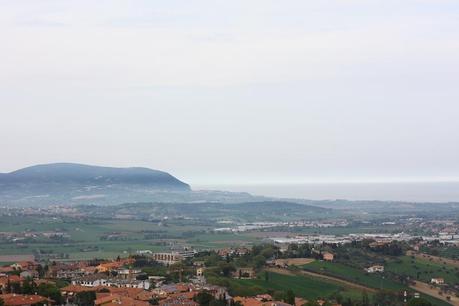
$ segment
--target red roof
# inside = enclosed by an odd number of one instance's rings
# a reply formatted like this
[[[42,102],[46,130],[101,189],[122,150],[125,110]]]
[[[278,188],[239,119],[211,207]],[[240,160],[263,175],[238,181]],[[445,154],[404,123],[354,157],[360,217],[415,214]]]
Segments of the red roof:
[[[5,304],[5,306],[13,306],[32,305],[41,302],[51,302],[51,300],[50,300],[45,297],[38,295],[30,295],[10,294],[4,294],[0,296],[3,300]]]

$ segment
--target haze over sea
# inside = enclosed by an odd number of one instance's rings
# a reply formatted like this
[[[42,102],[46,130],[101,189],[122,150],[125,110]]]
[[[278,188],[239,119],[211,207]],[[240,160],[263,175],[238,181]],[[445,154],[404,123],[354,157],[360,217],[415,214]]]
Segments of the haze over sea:
[[[256,184],[234,185],[196,185],[191,187],[195,190],[219,190],[239,192],[247,192],[252,194],[273,197],[296,198],[316,200],[344,199],[351,200],[373,200],[396,201],[421,202],[459,202],[459,182],[418,182],[414,183],[318,183],[296,184]]]

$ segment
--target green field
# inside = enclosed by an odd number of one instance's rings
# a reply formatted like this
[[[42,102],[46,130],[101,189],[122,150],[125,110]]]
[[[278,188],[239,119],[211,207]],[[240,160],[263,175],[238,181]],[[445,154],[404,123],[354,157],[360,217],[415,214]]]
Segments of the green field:
[[[388,262],[386,266],[386,270],[400,275],[404,275],[414,279],[418,279],[424,282],[430,282],[431,278],[440,277],[444,278],[446,283],[450,284],[454,284],[459,283],[459,269],[450,265],[437,263],[428,261],[429,260],[414,259],[408,256],[404,256],[396,260],[392,260]]]
[[[333,276],[373,288],[378,289],[402,290],[406,287],[399,283],[386,278],[383,278],[382,275],[377,273],[373,274],[368,274],[363,270],[344,265],[345,264],[327,262],[323,261],[315,261],[303,266],[304,269],[315,272],[322,273]]]
[[[249,296],[270,291],[285,291],[290,289],[294,292],[296,296],[302,297],[306,299],[316,299],[322,297],[328,297],[335,293],[339,292],[342,296],[357,299],[361,298],[361,292],[344,288],[335,283],[321,280],[312,277],[296,275],[286,275],[269,272],[267,280],[264,275],[255,279],[231,279],[225,278],[223,284],[230,288],[230,293],[235,296]]]
[[[248,235],[233,233],[217,233],[209,232],[209,227],[197,225],[184,225],[172,224],[160,225],[154,222],[130,220],[107,220],[101,219],[81,220],[46,217],[8,217],[2,216],[0,220],[0,227],[3,232],[26,232],[30,233],[39,232],[61,232],[69,235],[68,241],[52,241],[42,238],[37,238],[31,241],[13,243],[9,242],[0,242],[0,254],[6,255],[25,254],[32,254],[37,250],[48,252],[69,254],[69,259],[114,258],[118,256],[126,256],[140,250],[148,249],[154,251],[168,250],[170,243],[192,246],[197,249],[211,249],[251,243],[257,239]],[[121,240],[104,240],[100,238],[112,233],[120,233],[125,237]],[[92,250],[83,250],[91,247],[98,249]]]
[[[348,280],[352,282],[361,284],[376,289],[388,289],[398,291],[409,289],[402,284],[386,278],[382,279],[380,274],[368,274],[361,270],[341,264],[321,261],[315,261],[302,267],[308,270],[315,272],[322,273]],[[435,305],[439,305],[445,306],[449,304],[435,298],[422,294],[424,298],[428,300]],[[385,269],[400,275],[401,269],[391,264],[385,266]],[[402,258],[406,260],[403,256]]]

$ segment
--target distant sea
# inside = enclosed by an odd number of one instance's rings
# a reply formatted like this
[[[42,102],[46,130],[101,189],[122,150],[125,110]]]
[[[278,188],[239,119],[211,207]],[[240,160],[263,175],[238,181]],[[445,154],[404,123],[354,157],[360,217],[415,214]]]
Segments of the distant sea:
[[[331,184],[325,183],[304,184],[290,185],[275,184],[266,185],[200,185],[192,186],[193,190],[215,190],[239,192],[247,192],[253,195],[259,195],[271,197],[294,198],[316,200],[332,200],[336,199],[359,200],[405,201],[412,202],[459,202],[459,182],[428,182],[424,183],[335,183]]]

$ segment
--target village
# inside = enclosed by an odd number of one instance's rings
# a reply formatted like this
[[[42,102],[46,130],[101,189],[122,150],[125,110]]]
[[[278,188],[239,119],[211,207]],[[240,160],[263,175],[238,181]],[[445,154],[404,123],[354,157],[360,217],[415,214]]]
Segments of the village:
[[[227,305],[256,306],[363,305],[355,301],[355,293],[362,295],[357,300],[368,299],[368,294],[375,299],[396,298],[406,299],[437,298],[454,304],[458,299],[454,293],[458,284],[442,277],[444,273],[428,275],[427,281],[422,277],[401,280],[393,272],[387,271],[405,251],[410,258],[428,256],[431,262],[435,262],[435,257],[418,252],[429,241],[399,241],[383,236],[364,239],[356,238],[350,244],[323,241],[321,245],[280,240],[270,244],[224,248],[199,252],[191,248],[167,252],[153,252],[149,250],[138,250],[134,255],[107,260],[101,259],[70,261],[45,261],[26,260],[0,266],[0,302],[7,306],[46,305],[119,305],[142,306],[152,305],[167,306],[223,306]],[[345,253],[365,249],[376,254],[383,254],[384,258],[394,257],[392,261],[374,258],[369,262],[350,261]],[[349,274],[355,273],[369,279],[369,283],[334,273],[334,268],[348,267]],[[295,283],[306,281],[313,288],[294,287]],[[285,280],[287,285],[281,288],[275,283],[269,283],[272,278],[281,284]],[[458,268],[459,262],[452,260],[447,264]],[[377,279],[384,285],[392,291],[383,291]],[[327,290],[327,286],[338,288],[333,292]],[[355,269],[356,263],[361,264],[361,268]],[[320,291],[315,291],[314,286],[320,286]],[[420,287],[416,283],[423,284],[427,289]]]

